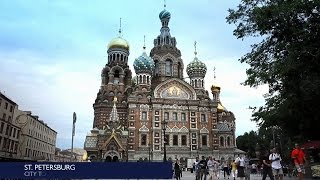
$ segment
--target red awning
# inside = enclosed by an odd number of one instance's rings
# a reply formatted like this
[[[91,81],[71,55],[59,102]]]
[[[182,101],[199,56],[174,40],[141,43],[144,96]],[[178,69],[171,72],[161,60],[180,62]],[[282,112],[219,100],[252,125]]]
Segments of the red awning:
[[[301,146],[302,149],[320,149],[320,140],[316,140],[318,141],[310,141],[302,145]]]

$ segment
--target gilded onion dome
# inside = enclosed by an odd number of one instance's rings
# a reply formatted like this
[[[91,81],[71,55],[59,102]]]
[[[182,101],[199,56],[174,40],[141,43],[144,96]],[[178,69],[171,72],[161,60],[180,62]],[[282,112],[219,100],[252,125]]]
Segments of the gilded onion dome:
[[[193,61],[187,65],[187,66],[186,70],[189,77],[205,77],[207,69],[206,65],[202,62],[196,57],[195,57]]]
[[[153,59],[146,54],[146,52],[143,52],[142,55],[135,59],[134,64],[133,62],[133,66],[135,70],[136,74],[143,73],[147,73],[152,74],[153,70],[154,70],[155,66]]]
[[[211,87],[212,94],[214,92],[219,92],[221,88],[219,88],[221,87],[215,84],[214,83]]]
[[[129,43],[124,39],[120,37],[118,37],[113,39],[109,42],[108,47],[108,49],[113,48],[118,48],[125,49],[129,51]]]

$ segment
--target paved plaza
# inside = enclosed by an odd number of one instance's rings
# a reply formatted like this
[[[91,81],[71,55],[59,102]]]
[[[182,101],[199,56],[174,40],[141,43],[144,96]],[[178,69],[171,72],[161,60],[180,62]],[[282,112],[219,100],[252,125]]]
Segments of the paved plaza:
[[[195,174],[190,172],[191,171],[183,171],[183,174],[181,180],[195,180]],[[251,180],[262,180],[262,176],[253,174],[251,174],[250,179]],[[282,179],[285,180],[295,180],[298,178],[295,178],[286,176]],[[224,178],[223,176],[223,172],[222,174],[221,172],[219,180],[228,180],[228,178]],[[304,180],[313,180],[315,179],[309,178],[304,178]],[[267,176],[266,180],[270,180],[271,179]],[[233,180],[233,177],[232,179],[230,175],[230,180]],[[240,180],[240,178],[236,178],[236,180]],[[161,179],[156,179],[159,180]],[[207,180],[209,180],[208,178]],[[217,180],[216,178],[215,180]]]

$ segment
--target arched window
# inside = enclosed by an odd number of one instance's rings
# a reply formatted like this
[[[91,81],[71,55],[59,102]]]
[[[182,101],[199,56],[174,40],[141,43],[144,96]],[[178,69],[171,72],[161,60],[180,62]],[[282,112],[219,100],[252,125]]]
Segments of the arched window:
[[[199,87],[196,85],[198,84],[197,79],[196,79],[194,83],[195,83],[195,87]]]
[[[147,84],[149,84],[149,76],[147,76]]]
[[[231,142],[229,135],[227,138],[227,146],[230,146]]]
[[[181,75],[180,77],[181,69],[181,64],[182,63],[178,62],[178,76],[180,79]]]
[[[123,60],[123,55],[121,53],[120,58],[122,62]]]
[[[224,138],[222,137],[220,137],[220,146],[223,147],[224,147]]]
[[[143,75],[143,84],[147,83],[146,82],[146,75]]]
[[[154,61],[155,65],[155,75],[156,77],[159,73],[159,62],[156,60]]]
[[[119,54],[117,54],[117,56],[116,60],[119,60]]]
[[[165,62],[165,75],[167,76],[171,76],[172,74],[172,61],[169,59],[168,58]]]
[[[115,58],[115,54],[112,55],[112,59],[114,62]]]
[[[118,84],[119,82],[120,77],[120,73],[119,70],[116,70],[114,73],[114,84]]]
[[[142,75],[139,75],[139,84],[143,83],[142,82]]]

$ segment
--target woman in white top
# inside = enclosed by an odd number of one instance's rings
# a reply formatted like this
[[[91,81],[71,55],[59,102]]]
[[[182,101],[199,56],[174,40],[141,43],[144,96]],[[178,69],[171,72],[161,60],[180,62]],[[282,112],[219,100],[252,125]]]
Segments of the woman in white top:
[[[235,161],[237,165],[238,174],[236,175],[241,179],[239,180],[243,180],[245,176],[244,170],[245,166],[245,161],[243,156],[242,155],[238,155],[238,156]]]

